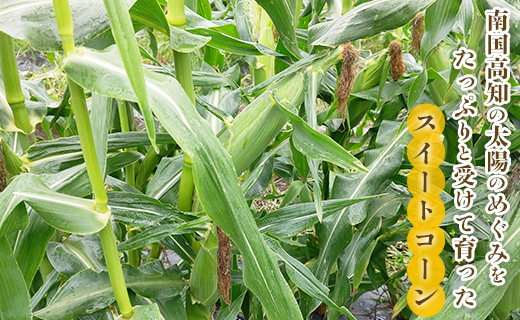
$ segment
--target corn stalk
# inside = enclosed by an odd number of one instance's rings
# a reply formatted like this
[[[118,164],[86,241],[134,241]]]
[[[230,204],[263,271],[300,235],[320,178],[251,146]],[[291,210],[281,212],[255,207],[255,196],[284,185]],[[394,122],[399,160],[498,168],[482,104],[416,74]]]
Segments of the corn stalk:
[[[105,189],[104,183],[96,153],[90,121],[83,88],[69,78],[67,79],[70,89],[72,106],[75,114],[78,131],[87,170],[92,187],[96,204],[96,209],[101,213],[109,212],[108,199]],[[104,253],[106,263],[113,289],[121,312],[124,318],[130,318],[133,314],[133,309],[129,298],[116,244],[116,238],[110,221],[99,233]],[[74,52],[75,48],[73,33],[72,19],[68,0],[54,0],[53,2],[56,14],[56,20],[58,25],[59,33],[63,43],[63,49],[67,57]]]
[[[191,60],[190,53],[184,53],[173,50],[174,62],[177,79],[194,105],[195,105],[195,97],[192,76]],[[187,155],[185,155],[180,183],[178,199],[178,208],[183,211],[192,211],[194,186],[192,170],[192,159]],[[186,23],[186,18],[184,10],[184,0],[168,0],[168,12],[167,17],[169,24],[175,27],[184,28]]]

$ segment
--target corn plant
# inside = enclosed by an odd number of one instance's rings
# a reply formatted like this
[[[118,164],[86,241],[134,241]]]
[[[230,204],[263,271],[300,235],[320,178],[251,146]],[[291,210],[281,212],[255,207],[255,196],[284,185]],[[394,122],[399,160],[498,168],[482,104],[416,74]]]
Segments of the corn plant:
[[[367,292],[383,288],[394,317],[417,319],[406,303],[409,285],[403,265],[409,258],[405,240],[411,227],[405,213],[411,196],[405,185],[411,165],[405,154],[411,138],[406,125],[407,113],[421,102],[438,105],[447,117],[443,138],[447,156],[441,167],[447,180],[442,197],[447,210],[442,226],[448,241],[441,256],[446,266],[445,282],[446,304],[435,319],[516,319],[520,305],[518,290],[519,270],[518,167],[512,170],[508,195],[512,208],[505,218],[511,225],[503,245],[511,257],[505,286],[492,287],[486,271],[464,284],[457,275],[450,239],[457,236],[451,174],[453,165],[457,163],[457,122],[451,117],[464,94],[455,81],[459,75],[473,73],[481,83],[485,64],[483,11],[497,6],[511,9],[512,98],[508,108],[513,169],[520,149],[518,70],[520,7],[518,0],[276,0],[5,0],[0,3],[0,256],[0,319],[111,319],[234,320],[240,312],[249,320],[310,319],[315,313],[329,320],[357,318],[348,307]],[[474,226],[480,247],[474,265],[485,271],[484,255],[491,236],[490,217],[483,213],[488,193],[483,172],[487,124],[483,85],[474,87],[480,115],[471,121],[473,161],[479,172]],[[19,73],[16,61],[19,42],[47,55],[51,68],[63,77],[66,91],[58,96],[34,75]],[[463,46],[478,52],[476,71],[454,69],[450,63],[452,52]],[[451,291],[463,284],[477,291],[477,309],[454,309]]]

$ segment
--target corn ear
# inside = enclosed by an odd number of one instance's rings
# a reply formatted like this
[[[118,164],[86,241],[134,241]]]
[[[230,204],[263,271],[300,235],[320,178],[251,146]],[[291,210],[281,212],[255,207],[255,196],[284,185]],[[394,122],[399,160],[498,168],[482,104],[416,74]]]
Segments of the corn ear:
[[[237,174],[241,173],[260,155],[288,121],[288,119],[271,98],[272,92],[276,91],[276,95],[287,105],[297,107],[303,103],[305,94],[304,85],[304,66],[298,70],[289,74],[278,81],[256,99],[238,115],[229,127],[220,132],[219,139],[232,157]],[[326,71],[336,62],[340,59],[343,48],[341,46],[329,54],[311,63],[307,66],[307,70],[320,69]]]

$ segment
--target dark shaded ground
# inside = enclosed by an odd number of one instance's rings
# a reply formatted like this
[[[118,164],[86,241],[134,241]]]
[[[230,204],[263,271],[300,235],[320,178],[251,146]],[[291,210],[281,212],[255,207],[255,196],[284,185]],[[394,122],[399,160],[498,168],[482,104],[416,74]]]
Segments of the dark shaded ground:
[[[17,59],[17,63],[19,71],[27,71],[34,72],[40,70],[43,65],[49,67],[50,65],[47,58],[45,54],[35,51],[30,50],[20,54]]]

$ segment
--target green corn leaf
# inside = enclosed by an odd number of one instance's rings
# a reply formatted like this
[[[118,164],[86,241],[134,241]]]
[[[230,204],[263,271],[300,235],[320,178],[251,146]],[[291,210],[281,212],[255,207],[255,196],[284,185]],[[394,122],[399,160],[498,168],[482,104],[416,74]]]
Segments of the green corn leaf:
[[[294,166],[300,175],[302,179],[302,181],[307,181],[308,176],[310,171],[309,164],[307,161],[307,157],[300,152],[294,145],[292,137],[289,139],[292,162]]]
[[[183,296],[179,295],[171,298],[158,300],[153,300],[158,306],[160,310],[162,317],[166,320],[188,320],[186,312],[185,304],[183,300]]]
[[[91,269],[96,272],[106,271],[101,243],[98,235],[75,235],[77,234],[69,236],[64,242],[49,242],[47,249],[47,256],[54,269],[65,276],[70,277],[79,272],[85,269]]]
[[[299,12],[301,8],[296,8],[297,1],[285,0],[274,1],[264,0],[256,0],[257,3],[267,12],[278,32],[284,45],[291,54],[298,58],[301,57],[296,38],[296,31],[295,24],[297,12]]]
[[[207,122],[199,116],[190,100],[175,79],[164,75],[146,72],[148,89],[151,104],[155,114],[175,140],[192,159],[194,180],[202,206],[213,221],[229,235],[242,254],[244,261],[244,283],[259,297],[270,319],[301,319],[297,304],[277,265],[275,257],[263,240],[250,213],[248,206],[240,189],[231,158],[213,134]],[[68,75],[76,82],[92,91],[108,96],[132,101],[136,100],[117,52],[113,50],[105,53],[95,53],[84,49],[68,58],[64,67]],[[84,70],[90,70],[89,74],[94,76],[84,77]]]
[[[90,195],[92,192],[92,188],[88,179],[86,168],[84,163],[68,168],[63,167],[61,171],[54,173],[43,173],[38,176],[52,189],[58,192],[79,197],[84,197]],[[135,152],[128,153],[114,153],[108,154],[107,161],[107,169],[108,173],[114,172],[123,168],[139,159],[139,155]],[[109,180],[110,176],[108,176],[107,181]],[[37,171],[33,169],[32,172]]]
[[[350,294],[350,290],[345,290],[346,287],[350,288],[351,284],[349,279],[354,273],[360,258],[367,249],[372,240],[377,236],[381,227],[382,218],[391,218],[398,214],[399,210],[403,203],[407,203],[410,200],[411,196],[404,188],[391,183],[384,191],[386,195],[376,198],[370,202],[368,210],[369,214],[363,223],[358,226],[350,242],[338,259],[338,274],[335,286],[333,291],[331,297],[338,305],[344,304]],[[332,310],[328,312],[328,317],[335,320],[339,317],[339,313]]]
[[[250,173],[242,184],[241,188],[246,198],[246,200],[250,200],[261,194],[264,191],[271,179],[270,177],[268,183],[267,178],[267,171],[272,173],[274,165],[274,157],[277,152],[285,145],[285,141],[282,142],[276,147],[265,153],[264,154],[259,161],[255,163],[256,166],[254,170]]]
[[[357,319],[343,306],[341,308],[328,297],[329,291],[328,287],[321,283],[305,265],[290,255],[274,240],[268,239],[267,242],[285,264],[287,273],[291,279],[300,289],[314,298],[322,301],[330,307],[338,312],[345,314],[348,318],[353,320]]]
[[[281,208],[285,207],[285,206],[293,201],[300,193],[302,189],[305,185],[299,180],[296,180],[290,185],[285,194],[281,204],[280,205]]]
[[[324,77],[324,73],[323,70],[318,70],[313,72],[306,72],[304,75],[304,81],[306,88],[306,92],[304,104],[305,106],[305,113],[307,117],[307,122],[310,128],[316,130],[318,129],[317,114],[317,110],[316,106],[320,85]],[[319,221],[321,222],[323,218],[322,200],[321,187],[322,183],[318,167],[318,160],[309,157],[306,161],[310,170],[311,175],[314,180],[313,188],[314,196],[314,201]],[[296,138],[296,136],[291,136],[291,143]]]
[[[26,40],[36,49],[44,52],[49,51],[62,51],[61,42],[57,27],[52,0],[26,0],[22,1],[14,0],[8,0],[0,2],[0,30],[8,34],[14,38]],[[74,32],[74,41],[76,45],[83,44],[109,29],[110,25],[102,0],[72,0],[70,2]],[[125,6],[125,11],[136,1],[134,0],[127,0]]]
[[[161,317],[161,313],[159,308],[157,304],[153,304],[140,306],[134,306],[133,309],[134,312],[131,318],[123,318],[122,315],[118,317],[118,320],[153,320],[160,319]]]
[[[156,226],[148,228],[144,231],[120,244],[117,248],[121,251],[126,251],[141,248],[151,243],[159,242],[168,236],[179,235],[196,232],[207,232],[209,228],[208,223],[210,222],[209,218],[206,216],[199,219],[182,224],[169,224]]]
[[[32,209],[28,209],[29,221],[27,228],[20,231],[13,252],[20,268],[23,274],[27,285],[30,285],[39,267],[45,253],[48,244],[55,231],[55,229],[42,219],[42,217]],[[40,178],[52,189],[58,192],[80,197],[84,197],[93,193],[90,185],[84,164],[61,171],[56,174],[48,174],[40,175]],[[118,164],[113,164],[114,157],[109,157],[107,167],[120,169],[125,167],[125,163]],[[72,236],[67,239],[74,238]]]
[[[397,2],[393,0],[374,0],[359,5],[337,19],[312,26],[309,30],[309,43],[316,45],[339,45],[351,41],[372,36],[383,31],[395,29],[404,25],[411,21],[417,13],[421,12],[436,0],[409,0]]]
[[[143,70],[141,57],[130,16],[126,8],[124,0],[103,0],[111,23],[112,33],[121,54],[122,60],[133,90],[135,94],[146,125],[148,136],[154,149],[158,152],[156,141],[156,135],[154,119],[150,105]]]
[[[273,98],[282,112],[288,117],[293,125],[292,139],[295,146],[298,151],[311,158],[330,162],[342,167],[345,169],[356,169],[362,172],[366,172],[368,171],[358,159],[353,156],[328,136],[321,133],[314,129],[302,119],[285,107],[282,101],[274,95]]]
[[[71,136],[73,137],[68,137],[51,140],[44,140],[33,145],[27,149],[25,158],[31,162],[51,157],[73,153],[81,152],[81,146],[78,136]],[[107,141],[107,150],[110,151],[134,147],[146,146],[150,145],[150,143],[145,132],[121,132],[108,134]],[[157,142],[161,144],[170,144],[175,142],[169,134],[161,133],[157,135]]]
[[[160,31],[163,33],[168,34],[169,29],[169,25],[163,10],[157,0],[137,0],[130,9],[129,12],[132,20],[137,21],[147,26],[151,27]]]
[[[248,291],[249,290],[244,290],[244,291],[238,298],[233,301],[232,302],[230,306],[221,308],[218,315],[217,320],[235,320],[237,317],[239,313],[244,300],[245,296]]]
[[[194,86],[209,88],[219,88],[229,86],[233,88],[237,88],[236,82],[225,74],[214,72],[216,71],[204,71],[201,70],[197,71],[192,71],[193,81]],[[175,73],[174,69],[169,66],[162,64],[146,51],[144,48],[140,47],[141,53],[143,57],[152,61],[160,66],[152,66],[148,65],[147,69],[163,73],[169,74],[175,78]],[[201,99],[196,100],[200,103]]]
[[[110,212],[102,214],[95,210],[95,201],[70,196],[52,191],[45,185],[41,179],[34,175],[30,174],[25,174],[16,178],[0,195],[0,215],[2,222],[0,226],[0,234],[5,235],[9,233],[26,227],[28,220],[24,202],[33,208],[47,223],[56,228],[67,232],[76,233],[93,233],[102,229],[109,220]]]
[[[32,297],[30,301],[31,309],[35,310],[39,304],[45,297],[49,291],[53,286],[58,285],[58,283],[59,273],[54,270],[49,274],[48,274],[45,280],[45,281],[38,290]]]
[[[399,95],[409,90],[415,80],[414,78],[407,78],[409,79],[399,80],[394,82],[386,83],[382,92],[380,92],[379,86],[364,91],[352,93],[351,95],[362,99],[369,100],[380,103],[386,102],[393,99]]]
[[[319,222],[314,203],[301,203],[284,207],[268,214],[257,222],[258,227],[261,232],[279,238],[288,238],[294,236],[315,225]],[[323,218],[336,214],[350,205],[377,197],[378,195],[355,199],[327,200],[323,201]]]
[[[463,0],[462,3],[461,8],[457,17],[457,21],[456,26],[457,24],[460,28],[461,32],[465,35],[466,35],[470,34],[470,29],[472,28],[473,20],[475,12],[473,4],[473,1],[469,0]]]
[[[109,123],[112,107],[112,100],[113,99],[94,94],[92,98],[90,118],[92,126],[92,132],[94,132],[94,142],[96,149],[96,153],[101,171],[103,177],[106,175],[106,163],[108,140]]]
[[[0,141],[2,148],[2,155],[4,159],[5,166],[5,170],[9,178],[11,178],[21,173],[22,172],[23,162],[19,155],[13,151],[13,150],[5,139],[0,139]]]
[[[186,15],[186,29],[188,32],[205,38],[209,38],[207,45],[213,48],[219,49],[233,54],[250,55],[254,56],[261,55],[269,55],[282,57],[283,55],[265,46],[255,42],[241,40],[235,24],[220,20],[213,21],[207,20],[196,13],[185,7]]]
[[[514,5],[513,6],[514,2],[510,2],[503,0],[483,0],[477,2],[482,15],[485,17],[483,10],[490,10],[496,7],[507,9],[511,12],[510,18],[509,19],[511,31],[510,34],[510,49],[512,53],[520,54],[520,35],[518,32],[518,27],[520,23],[520,8]]]
[[[195,260],[196,254],[194,250],[184,236],[180,235],[171,235],[173,236],[168,236],[160,242],[163,246],[173,251],[187,263],[192,266]]]
[[[140,194],[121,192],[110,192],[108,195],[108,203],[111,208],[112,215],[114,216],[114,220],[135,227],[140,227],[153,226],[166,219],[172,222],[182,223],[192,217],[184,215],[178,210],[170,205],[165,204],[156,199]]]
[[[202,47],[208,43],[212,38],[210,37],[203,36],[192,34],[188,32],[183,29],[172,26],[170,28],[170,43],[173,50],[183,53],[190,53]]]
[[[518,184],[516,180],[507,199],[511,203],[514,210],[513,220],[509,222],[509,227],[502,242],[503,249],[509,254],[510,258],[509,262],[502,262],[499,267],[507,269],[507,275],[505,278],[505,283],[501,286],[494,286],[490,281],[489,277],[491,264],[489,264],[484,260],[480,260],[473,264],[478,270],[477,276],[473,280],[462,281],[460,277],[454,270],[451,274],[446,284],[443,288],[446,295],[446,300],[444,305],[440,312],[428,319],[440,320],[449,318],[457,320],[470,319],[481,320],[486,319],[496,306],[514,281],[520,270],[517,266],[520,258],[520,250],[518,250],[520,242],[520,220],[518,214],[518,203],[519,197]],[[461,285],[474,290],[477,294],[476,301],[477,307],[472,309],[468,309],[463,313],[453,305],[456,298],[451,291],[458,289]],[[426,319],[414,315],[413,319]]]
[[[370,171],[366,173],[357,173],[347,176],[337,175],[332,192],[332,198],[353,199],[375,194],[386,180],[393,176],[400,166],[402,161],[404,148],[411,139],[404,122],[400,123],[384,121],[377,136],[376,149],[365,151],[365,163]],[[349,243],[348,239],[352,238],[352,226],[361,223],[367,216],[368,202],[361,202],[345,208],[336,214],[324,219],[322,224],[316,226],[316,230],[320,244],[320,251],[313,270],[317,278],[323,282],[327,281],[332,266]],[[308,308],[311,312],[319,304],[315,301],[310,303]]]
[[[179,185],[180,178],[183,165],[183,155],[172,158],[163,158],[159,164],[157,168],[156,173],[147,185],[146,194],[151,197],[158,199],[164,202],[162,199],[168,196],[173,193],[172,190]]]
[[[269,155],[270,153],[263,155],[260,162],[254,170],[247,178],[245,182],[241,186],[245,196],[246,200],[251,200],[262,195],[271,181],[273,173],[274,161],[274,157]]]
[[[28,320],[32,319],[29,301],[29,294],[22,274],[14,257],[9,243],[6,237],[0,237],[0,256],[2,257],[0,260],[0,274],[2,275],[0,278],[0,318],[7,319]]]
[[[428,80],[428,75],[426,71],[426,69],[425,69],[420,73],[418,74],[413,83],[410,87],[408,98],[408,109],[411,110],[417,103],[424,92],[425,91]]]
[[[361,283],[364,274],[368,266],[369,261],[377,243],[377,241],[373,240],[369,245],[366,250],[361,257],[356,265],[356,266],[353,277],[353,287],[356,292],[358,288]]]
[[[455,23],[457,15],[461,6],[462,0],[437,0],[426,10],[425,19],[425,33],[421,45],[421,55],[426,62],[429,54],[437,44],[439,44],[448,34],[452,29]]]
[[[6,98],[3,83],[0,79],[0,128],[7,132],[22,132],[15,124],[14,120],[14,116]],[[32,130],[34,130],[37,124],[41,123],[46,114],[46,110],[49,104],[33,101],[26,101],[26,106],[29,117],[29,120],[31,124]]]
[[[61,170],[66,170],[84,163],[82,152],[74,152],[76,153],[64,154],[46,158],[39,160],[26,162],[24,166],[30,173],[39,174],[55,174],[60,173]],[[118,151],[107,154],[107,161],[106,172],[109,173],[119,169],[123,163],[123,165],[128,165],[140,159],[140,153],[134,151],[128,152],[116,152]]]
[[[243,92],[247,94],[255,93],[261,91],[288,75],[295,73],[308,66],[312,63],[326,56],[327,52],[326,49],[315,54],[310,55],[299,60],[282,71],[278,73],[272,77],[257,85],[244,88]],[[279,96],[284,97],[281,93]]]
[[[39,187],[32,190],[26,184],[23,190],[13,192],[14,197],[25,202],[41,215],[45,221],[56,228],[66,232],[84,234],[93,233],[102,229],[108,221],[110,213],[100,213],[95,210],[95,201],[60,194],[49,190],[45,190],[43,185],[34,184],[34,187]]]
[[[71,319],[83,314],[103,309],[115,301],[108,273],[104,271],[97,273],[91,269],[87,269],[76,274],[67,281],[59,290],[46,307],[34,312],[35,317],[47,320],[66,319]],[[125,279],[128,287],[135,292],[144,297],[160,299],[172,297],[178,295],[186,290],[186,285],[181,275],[179,270],[174,267],[164,269],[161,261],[155,261],[144,265],[137,269],[127,265],[124,266]]]
[[[213,249],[212,251],[202,247],[197,254],[190,279],[190,291],[194,298],[205,306],[210,307],[217,301],[218,297],[217,282],[218,282],[217,275],[217,264],[216,253]]]
[[[13,249],[13,253],[23,274],[26,284],[29,287],[40,266],[42,260],[45,254],[47,246],[51,238],[55,234],[55,229],[43,220],[39,214],[32,209],[28,210],[29,220],[26,228],[18,232],[16,244]]]

